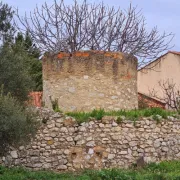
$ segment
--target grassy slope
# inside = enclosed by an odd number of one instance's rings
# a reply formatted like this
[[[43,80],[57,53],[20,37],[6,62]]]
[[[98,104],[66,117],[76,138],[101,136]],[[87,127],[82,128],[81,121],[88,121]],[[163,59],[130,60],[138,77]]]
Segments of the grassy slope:
[[[180,161],[173,161],[169,162],[162,162],[159,164],[153,164],[155,163],[150,164],[144,168],[143,169],[135,170],[132,169],[128,170],[117,169],[94,171],[89,170],[78,174],[66,173],[56,173],[44,171],[40,171],[34,172],[28,171],[21,168],[10,168],[10,169],[0,166],[0,180],[180,180]]]

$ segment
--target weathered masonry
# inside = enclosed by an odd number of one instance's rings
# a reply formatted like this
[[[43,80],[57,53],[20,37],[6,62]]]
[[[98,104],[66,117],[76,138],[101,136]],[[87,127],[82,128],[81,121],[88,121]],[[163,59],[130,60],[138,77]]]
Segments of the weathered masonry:
[[[48,55],[43,58],[43,97],[46,107],[52,108],[52,104],[51,101],[58,100],[59,107],[64,111],[89,111],[93,109],[97,109],[102,108],[106,110],[132,109],[137,108],[138,104],[137,95],[137,58],[118,52],[90,51],[80,51],[72,54],[62,52],[58,54],[54,55]]]
[[[0,157],[0,164],[8,166],[20,166],[36,170],[45,169],[57,171],[78,171],[84,169],[91,169],[114,168],[112,167],[121,168],[128,167],[137,162],[140,157],[144,157],[144,162],[159,162],[165,160],[180,160],[180,120],[169,116],[169,120],[161,120],[161,122],[157,124],[157,122],[151,118],[144,118],[135,122],[124,119],[121,123],[117,123],[117,117],[106,116],[101,120],[93,120],[79,124],[72,118],[56,113],[49,113],[48,118],[47,123],[42,125],[34,139],[26,146],[21,146],[17,149],[13,149],[3,157]],[[42,110],[42,114],[48,114],[46,111]]]

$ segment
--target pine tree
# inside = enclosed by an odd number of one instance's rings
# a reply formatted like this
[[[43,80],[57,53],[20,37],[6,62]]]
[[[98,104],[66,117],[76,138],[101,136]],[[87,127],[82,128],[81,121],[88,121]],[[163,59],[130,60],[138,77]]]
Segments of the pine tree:
[[[1,40],[3,44],[8,43],[12,41],[14,35],[15,29],[12,24],[12,20],[14,12],[11,7],[8,6],[8,4],[3,4],[1,1],[0,3],[0,40]]]
[[[29,58],[25,60],[27,65],[28,67],[29,65],[29,69],[28,71],[30,75],[35,82],[35,86],[33,90],[36,91],[42,91],[42,63],[40,59],[40,52],[39,50],[33,42],[33,41],[28,32],[27,31],[24,37],[22,33],[18,33],[16,37],[15,38],[15,42],[13,46],[13,50],[17,53],[22,53],[23,50],[23,53],[27,53],[27,54]]]

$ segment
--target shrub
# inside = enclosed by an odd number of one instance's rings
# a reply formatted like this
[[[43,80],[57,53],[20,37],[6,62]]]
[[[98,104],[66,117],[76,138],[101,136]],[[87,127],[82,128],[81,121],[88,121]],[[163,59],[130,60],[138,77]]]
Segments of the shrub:
[[[18,101],[9,94],[5,96],[1,90],[0,97],[0,147],[0,152],[3,153],[7,151],[10,146],[11,146],[15,147],[29,141],[32,136],[34,135],[37,129],[38,124],[34,119],[34,114],[21,106]]]

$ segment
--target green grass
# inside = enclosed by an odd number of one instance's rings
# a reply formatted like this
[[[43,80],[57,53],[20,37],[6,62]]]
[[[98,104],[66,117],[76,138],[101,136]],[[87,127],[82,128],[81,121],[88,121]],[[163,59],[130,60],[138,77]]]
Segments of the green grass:
[[[90,112],[86,113],[87,112],[71,112],[65,113],[69,116],[71,116],[73,117],[80,123],[88,121],[90,118],[94,118],[98,120],[101,120],[103,116],[117,116],[121,118],[121,116],[125,116],[126,118],[130,120],[134,120],[134,121],[141,117],[148,117],[153,116],[154,118],[152,119],[156,120],[157,119],[156,115],[158,115],[162,116],[163,119],[167,119],[167,116],[172,116],[176,114],[175,112],[164,110],[160,108],[147,108],[149,109],[134,110],[124,111],[126,110],[112,111],[107,112],[102,109],[98,110],[94,110]]]
[[[152,163],[141,169],[130,169],[126,170],[120,169],[106,169],[97,171],[93,170],[87,170],[83,172],[75,173],[56,173],[45,171],[37,171],[35,172],[26,170],[22,168],[7,168],[0,166],[0,180],[180,180],[180,161],[165,161],[158,164]]]
[[[104,116],[106,112],[102,109],[98,110],[94,110],[90,112],[69,112],[65,114],[72,117],[74,117],[78,122],[79,123],[85,122],[87,121],[91,118],[94,118],[98,120],[101,120],[103,116]]]

